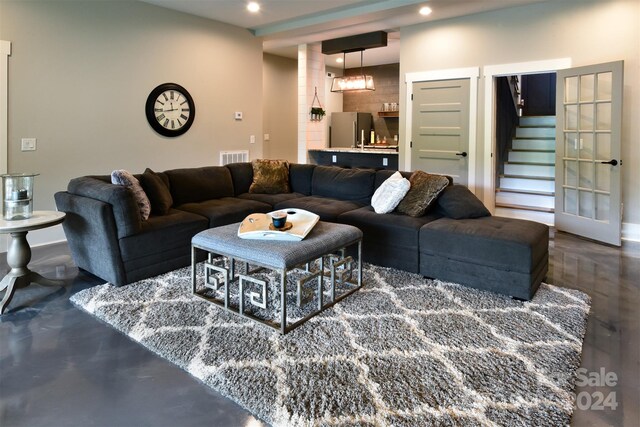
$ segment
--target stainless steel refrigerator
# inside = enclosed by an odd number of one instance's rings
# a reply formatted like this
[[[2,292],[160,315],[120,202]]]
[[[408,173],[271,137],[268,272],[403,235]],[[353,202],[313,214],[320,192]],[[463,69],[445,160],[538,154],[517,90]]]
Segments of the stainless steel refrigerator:
[[[359,147],[363,136],[365,146],[371,142],[369,141],[372,127],[372,117],[371,113],[346,112],[333,112],[331,116],[330,147]]]

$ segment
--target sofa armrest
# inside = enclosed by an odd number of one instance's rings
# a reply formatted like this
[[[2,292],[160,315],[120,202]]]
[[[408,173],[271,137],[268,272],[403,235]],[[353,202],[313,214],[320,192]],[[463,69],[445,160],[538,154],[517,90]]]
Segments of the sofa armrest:
[[[77,266],[105,280],[117,285],[126,284],[126,277],[118,240],[112,205],[103,201],[66,192],[58,192],[54,196],[58,210],[66,213],[65,220],[62,224],[73,258]]]
[[[131,190],[125,186],[115,185],[96,178],[89,176],[72,179],[68,186],[68,193],[74,195],[100,201],[111,205],[116,227],[118,238],[126,237],[140,232],[142,228],[142,220],[137,203]]]

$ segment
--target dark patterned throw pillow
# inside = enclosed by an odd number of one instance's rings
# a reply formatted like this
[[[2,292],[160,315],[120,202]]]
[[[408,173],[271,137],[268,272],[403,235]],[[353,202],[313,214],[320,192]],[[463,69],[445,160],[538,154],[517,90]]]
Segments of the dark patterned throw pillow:
[[[248,193],[267,194],[271,194],[290,193],[289,174],[289,165],[287,161],[283,160],[272,160],[261,159],[252,161],[253,175],[253,180]]]
[[[423,216],[436,199],[440,192],[449,185],[449,181],[446,176],[441,175],[429,174],[422,171],[414,171],[410,178],[410,188],[407,194],[399,204],[396,210],[401,213],[414,217],[418,217]]]

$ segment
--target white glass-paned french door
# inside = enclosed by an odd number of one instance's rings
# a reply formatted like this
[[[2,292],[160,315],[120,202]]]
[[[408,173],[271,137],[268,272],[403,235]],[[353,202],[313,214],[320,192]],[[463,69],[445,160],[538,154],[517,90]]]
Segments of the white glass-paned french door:
[[[617,246],[621,244],[621,162],[620,155],[623,76],[623,61],[614,62],[562,70],[557,72],[556,112],[557,116],[556,149],[555,227],[559,230],[568,232]]]

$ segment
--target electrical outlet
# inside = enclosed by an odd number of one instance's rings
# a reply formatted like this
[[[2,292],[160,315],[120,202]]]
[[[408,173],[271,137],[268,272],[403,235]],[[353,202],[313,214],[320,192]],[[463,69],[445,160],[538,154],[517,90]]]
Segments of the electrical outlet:
[[[270,139],[270,135],[267,133],[265,133],[264,136],[264,141],[269,141]]]
[[[256,140],[255,135],[250,135],[250,143],[253,144],[257,141]]]
[[[332,162],[335,163],[337,162],[337,155],[332,155]]]
[[[383,158],[383,161],[382,162],[383,166],[388,166],[388,158]]]
[[[35,151],[36,149],[36,144],[37,142],[36,138],[22,138],[21,141],[21,151]]]

